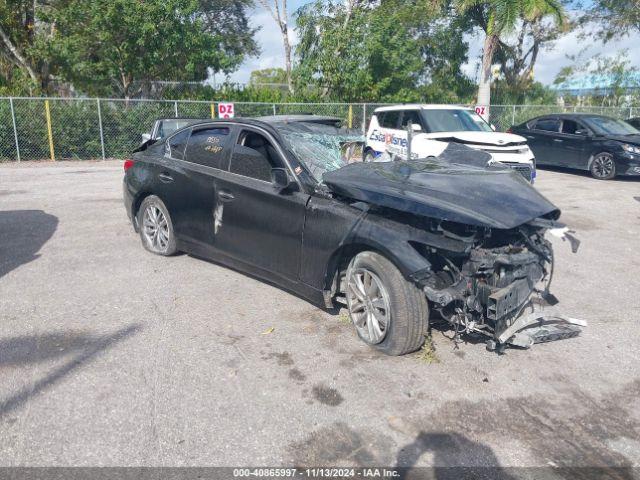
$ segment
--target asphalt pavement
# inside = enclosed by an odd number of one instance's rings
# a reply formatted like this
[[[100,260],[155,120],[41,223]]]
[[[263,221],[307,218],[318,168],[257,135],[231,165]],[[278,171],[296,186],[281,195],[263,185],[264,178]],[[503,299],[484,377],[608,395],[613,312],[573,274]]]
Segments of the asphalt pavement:
[[[146,252],[128,222],[121,198],[122,163],[114,161],[0,165],[0,466],[351,466],[579,466],[622,467],[627,474],[640,465],[640,240],[640,181],[620,180],[605,182],[565,171],[540,171],[536,187],[563,210],[562,220],[571,225],[582,244],[576,255],[567,243],[554,238],[557,264],[552,291],[559,300],[557,310],[590,323],[580,337],[497,354],[486,351],[483,342],[452,343],[449,332],[438,328],[433,334],[438,363],[427,363],[415,355],[388,358],[365,346],[342,315],[332,315],[280,289],[213,263],[186,255],[164,258]]]

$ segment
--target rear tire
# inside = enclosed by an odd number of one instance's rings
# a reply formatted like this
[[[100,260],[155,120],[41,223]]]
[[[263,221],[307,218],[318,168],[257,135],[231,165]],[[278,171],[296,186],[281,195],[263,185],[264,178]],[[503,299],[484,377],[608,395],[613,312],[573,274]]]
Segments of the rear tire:
[[[595,155],[591,163],[590,170],[592,177],[601,180],[608,180],[614,178],[616,174],[615,160],[611,154],[607,152],[602,152]]]
[[[143,246],[147,250],[155,254],[165,256],[170,256],[175,254],[177,250],[175,236],[172,221],[168,211],[161,199],[154,194],[145,198],[140,207],[137,214],[137,220],[139,227],[139,232]]]
[[[349,264],[346,279],[346,295],[349,314],[360,338],[371,346],[389,355],[403,355],[417,350],[423,345],[428,329],[429,308],[424,293],[411,282],[407,281],[393,263],[381,255],[371,251],[365,251],[355,256]]]

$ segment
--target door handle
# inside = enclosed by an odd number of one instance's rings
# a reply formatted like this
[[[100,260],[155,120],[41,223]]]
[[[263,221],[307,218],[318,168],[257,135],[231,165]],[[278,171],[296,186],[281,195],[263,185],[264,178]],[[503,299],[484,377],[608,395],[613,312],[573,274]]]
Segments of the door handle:
[[[234,195],[229,192],[225,191],[219,191],[218,194],[218,198],[223,202],[229,202],[234,200],[235,199]]]
[[[562,143],[564,141],[561,139],[553,139],[554,142]]]
[[[173,182],[174,179],[167,173],[163,172],[158,175],[159,179],[164,183],[168,183]]]

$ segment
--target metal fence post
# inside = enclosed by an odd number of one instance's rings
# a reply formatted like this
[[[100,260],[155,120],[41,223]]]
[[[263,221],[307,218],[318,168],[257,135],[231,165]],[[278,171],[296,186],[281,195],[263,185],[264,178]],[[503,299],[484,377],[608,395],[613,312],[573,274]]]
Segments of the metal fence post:
[[[516,115],[516,107],[514,104],[512,107],[512,120],[511,125],[514,125],[515,127],[516,119],[515,121]]]
[[[277,114],[276,108],[276,104],[274,102],[273,107],[273,115],[276,116]]]
[[[178,112],[178,105],[177,101],[174,101],[174,108],[175,116],[177,119],[179,115]]]
[[[363,110],[363,116],[362,127],[363,135],[366,135],[367,129],[366,120],[367,116],[366,118],[367,105],[366,104],[362,104]]]
[[[50,154],[50,160],[55,162],[55,151],[54,146],[52,129],[52,125],[49,100],[45,98],[44,104],[45,102],[45,113],[47,128],[48,137]]]
[[[14,107],[13,102],[13,98],[9,98],[10,103],[10,107],[12,118],[13,127],[14,133],[14,137],[15,145],[17,156],[17,161],[19,162],[21,161],[18,137],[16,122]]]
[[[97,102],[98,116],[99,124],[99,128],[101,147],[102,159],[106,161],[105,149],[102,118],[100,100],[98,97]]]

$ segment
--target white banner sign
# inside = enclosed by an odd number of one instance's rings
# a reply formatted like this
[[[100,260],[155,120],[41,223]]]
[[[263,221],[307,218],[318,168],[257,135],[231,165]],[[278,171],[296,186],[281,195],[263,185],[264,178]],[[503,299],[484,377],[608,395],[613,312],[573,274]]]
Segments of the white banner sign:
[[[234,118],[235,111],[234,104],[232,103],[222,103],[222,102],[218,104],[218,117],[224,119]]]

